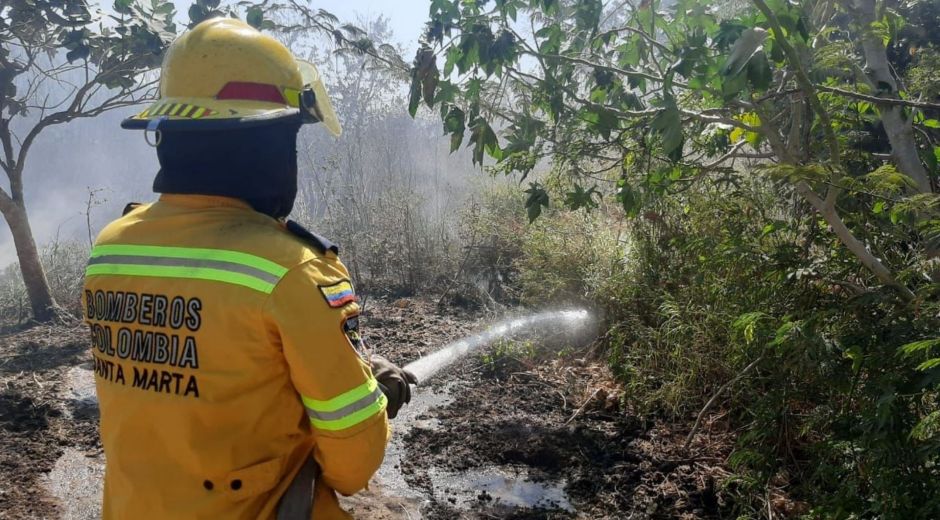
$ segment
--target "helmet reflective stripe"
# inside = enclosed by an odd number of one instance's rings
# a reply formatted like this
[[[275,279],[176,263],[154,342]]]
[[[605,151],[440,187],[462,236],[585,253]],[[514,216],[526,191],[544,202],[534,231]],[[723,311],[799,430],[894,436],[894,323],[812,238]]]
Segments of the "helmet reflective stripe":
[[[109,275],[198,279],[238,285],[270,294],[287,269],[269,260],[242,252],[212,249],[126,245],[102,245],[94,248],[86,270],[86,276]]]
[[[371,376],[366,382],[334,398],[324,401],[314,399],[307,396],[301,396],[311,422],[314,428],[331,431],[343,430],[364,422],[385,410],[387,403],[387,398],[378,387],[378,382]]]
[[[297,59],[282,43],[239,20],[227,18],[214,18],[202,22],[180,36],[167,50],[161,71],[160,98],[144,111],[123,121],[122,127],[131,129],[202,130],[212,131],[229,128],[273,124],[282,119],[298,121],[303,124],[321,122],[335,136],[341,135],[341,126],[332,106],[320,74],[314,65]],[[203,109],[186,112],[189,104]],[[150,127],[149,120],[163,118],[155,123],[158,127]]]

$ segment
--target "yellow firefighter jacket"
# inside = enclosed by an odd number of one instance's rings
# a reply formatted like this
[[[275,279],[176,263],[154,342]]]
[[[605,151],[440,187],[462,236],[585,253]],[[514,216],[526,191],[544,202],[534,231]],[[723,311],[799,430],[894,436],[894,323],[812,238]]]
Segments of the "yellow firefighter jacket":
[[[273,519],[279,498],[311,453],[321,467],[313,518],[345,518],[331,489],[349,495],[363,488],[382,462],[389,431],[385,411],[386,399],[358,351],[357,307],[347,271],[329,243],[286,227],[235,199],[193,195],[163,195],[157,203],[138,207],[102,230],[87,266],[83,305],[91,333],[106,463],[103,519]]]

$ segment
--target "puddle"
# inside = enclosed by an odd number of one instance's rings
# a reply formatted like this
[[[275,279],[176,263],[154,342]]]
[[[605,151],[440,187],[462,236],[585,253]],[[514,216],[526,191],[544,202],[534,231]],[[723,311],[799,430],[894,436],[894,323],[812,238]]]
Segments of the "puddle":
[[[94,371],[80,366],[76,366],[69,369],[65,374],[63,382],[63,389],[60,393],[61,402],[66,404],[63,411],[69,416],[75,418],[98,418],[98,404],[95,387]]]
[[[436,428],[440,422],[427,413],[434,408],[448,405],[452,400],[451,394],[455,385],[449,384],[441,388],[423,387],[419,386],[413,387],[412,402],[401,409],[397,417],[390,421],[393,430],[393,434],[386,451],[384,462],[374,478],[375,483],[389,495],[417,499],[426,499],[424,495],[412,488],[406,483],[400,468],[401,460],[404,455],[404,438],[412,428]]]
[[[432,468],[428,471],[435,499],[465,509],[479,502],[498,506],[574,510],[564,492],[565,481],[534,482],[522,468],[488,468],[459,473]],[[403,439],[411,429],[437,429],[440,423],[431,410],[450,404],[456,384],[413,387],[412,403],[402,408],[398,417],[391,421],[393,431],[384,462],[374,478],[367,496],[360,497],[354,510],[372,512],[362,507],[364,502],[368,508],[387,502],[399,512],[387,517],[421,518],[421,506],[431,499],[425,491],[413,488],[406,482],[400,468],[405,452]],[[62,506],[62,520],[91,520],[100,517],[100,498],[104,472],[103,456],[89,457],[80,451],[68,448],[58,460],[44,482],[44,487]],[[66,372],[60,395],[66,412],[74,417],[82,413],[97,413],[93,371],[80,367],[74,367]],[[357,502],[356,497],[342,502]]]
[[[104,461],[102,457],[90,457],[78,450],[68,447],[63,454],[56,462],[53,468],[45,478],[43,484],[47,491],[58,500],[62,513],[61,520],[89,520],[101,518],[101,497],[104,473]]]
[[[449,502],[465,510],[477,502],[490,506],[523,507],[527,508],[558,509],[570,512],[575,510],[569,501],[564,489],[567,484],[565,480],[536,482],[530,479],[525,469],[490,467],[459,472],[451,472],[435,468],[428,470],[435,496],[440,501]]]
[[[82,451],[67,447],[63,454],[56,462],[53,468],[43,480],[43,487],[59,502],[63,520],[93,520],[101,517],[101,498],[104,474],[104,460],[102,456],[88,456]],[[94,372],[87,368],[76,366],[71,368],[65,373],[59,392],[61,408],[68,417],[97,420],[98,404],[95,392]]]

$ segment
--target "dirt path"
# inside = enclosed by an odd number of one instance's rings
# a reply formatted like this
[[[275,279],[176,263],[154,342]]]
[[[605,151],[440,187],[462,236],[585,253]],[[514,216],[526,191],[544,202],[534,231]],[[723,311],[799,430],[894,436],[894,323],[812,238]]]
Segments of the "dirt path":
[[[661,425],[643,424],[621,407],[621,392],[601,362],[588,360],[572,339],[556,333],[541,339],[499,343],[480,354],[470,355],[455,367],[418,387],[413,402],[393,424],[395,434],[384,465],[367,491],[343,501],[357,518],[384,519],[520,518],[713,518],[723,507],[714,485],[724,471],[715,463],[725,457],[721,447],[693,459],[680,452],[682,436]],[[83,328],[36,328],[0,338],[0,518],[59,518],[84,520],[97,517],[103,461],[97,439],[97,422]],[[481,317],[453,310],[440,315],[431,302],[419,300],[368,303],[363,323],[372,349],[403,365],[483,326]]]

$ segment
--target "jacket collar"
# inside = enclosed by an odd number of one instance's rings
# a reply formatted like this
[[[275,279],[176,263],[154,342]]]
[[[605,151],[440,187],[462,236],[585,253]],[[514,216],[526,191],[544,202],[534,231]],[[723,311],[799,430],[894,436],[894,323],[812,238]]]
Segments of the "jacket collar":
[[[172,205],[195,208],[231,207],[252,210],[251,206],[246,202],[240,199],[222,196],[194,194],[165,194],[160,195],[159,200]]]

